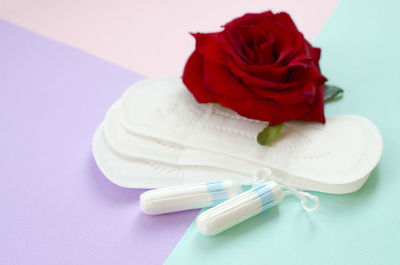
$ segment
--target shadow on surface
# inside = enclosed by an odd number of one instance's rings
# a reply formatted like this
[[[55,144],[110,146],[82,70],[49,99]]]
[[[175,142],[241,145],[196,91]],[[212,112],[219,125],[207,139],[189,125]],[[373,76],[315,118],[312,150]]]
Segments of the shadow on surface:
[[[339,211],[342,213],[345,211],[352,211],[356,208],[367,204],[372,198],[373,200],[373,195],[376,190],[378,185],[379,173],[380,166],[378,165],[372,172],[365,184],[357,191],[347,194],[336,194],[316,193],[320,198],[321,202],[321,206],[328,211]]]
[[[87,172],[88,178],[94,188],[101,196],[110,201],[117,203],[125,203],[138,202],[140,194],[146,190],[144,189],[134,189],[121,187],[113,183],[107,179],[99,169],[96,164],[94,159],[91,153],[89,153],[87,161]]]

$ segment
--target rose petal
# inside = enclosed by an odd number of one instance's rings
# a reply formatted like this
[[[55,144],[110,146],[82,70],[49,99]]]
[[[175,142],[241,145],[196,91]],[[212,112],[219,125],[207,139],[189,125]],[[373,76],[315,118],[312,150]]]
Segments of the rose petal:
[[[281,82],[275,82],[260,78],[260,77],[251,74],[242,70],[231,60],[227,60],[228,66],[230,70],[231,70],[233,74],[241,78],[242,81],[246,84],[250,86],[261,86],[266,87],[271,89],[280,90],[286,89],[299,85],[298,81],[285,82],[279,83]]]
[[[324,79],[324,78],[317,69],[313,66],[308,67],[306,68],[302,66],[296,66],[290,68],[291,71],[288,80],[291,81],[298,81],[302,82],[307,81],[311,81],[315,80],[316,81]]]
[[[208,60],[215,61],[215,62],[225,64],[224,51],[221,50],[221,48],[219,44],[219,38],[221,38],[221,33],[212,33],[206,34],[200,33],[192,34],[192,36],[194,36],[196,40],[196,50],[204,56],[208,58]]]
[[[205,76],[203,80],[205,86],[214,93],[215,98],[221,105],[237,111],[241,115],[250,118],[266,121],[270,121],[271,125],[280,123],[297,118],[310,110],[312,106],[308,103],[303,102],[299,104],[289,106],[285,106],[271,99],[264,99],[251,91],[246,87],[242,85],[238,79],[234,75],[221,65],[205,60],[203,62]]]
[[[312,47],[298,30],[288,14],[284,13],[274,14],[270,11],[259,14],[247,14],[226,24],[222,32],[206,34],[192,34],[196,39],[196,50],[188,60],[183,77],[184,82],[199,102],[217,102],[236,111],[241,115],[251,118],[267,121],[272,125],[295,119],[325,122],[323,110],[323,83],[327,80],[320,72],[319,67],[320,49]]]
[[[281,104],[287,106],[298,104],[304,102],[312,103],[316,94],[315,82],[308,82],[295,87],[290,89],[278,91],[274,90],[266,89],[262,87],[250,87],[250,89],[258,95],[265,99],[272,99]]]
[[[311,106],[309,104],[303,103],[298,104],[290,106],[284,106],[272,100],[264,100],[258,97],[259,98],[250,99],[240,102],[240,104],[235,110],[241,115],[253,119],[269,121],[271,126],[285,122],[291,120],[298,119],[302,115],[310,110]]]
[[[320,122],[325,123],[324,106],[324,93],[323,82],[320,82],[322,83],[318,84],[317,94],[310,110],[307,112],[298,117],[299,120],[310,121],[316,121]]]
[[[273,47],[274,41],[274,37],[271,35],[269,35],[268,39],[264,42],[259,45],[258,49],[263,59],[264,64],[270,64],[275,62],[275,56]]]
[[[189,58],[185,66],[183,74],[182,79],[184,83],[189,90],[200,103],[216,102],[214,94],[207,90],[204,85],[203,80],[203,59],[200,53],[195,50]]]
[[[203,73],[204,71],[203,79],[203,83],[206,88],[214,93],[238,99],[252,97],[252,92],[240,82],[240,80],[235,76],[224,66],[205,59],[203,62]]]
[[[290,15],[285,12],[281,12],[274,15],[273,18],[276,22],[281,23],[281,25],[292,29],[296,31],[298,31],[298,30],[295,24],[291,18]]]

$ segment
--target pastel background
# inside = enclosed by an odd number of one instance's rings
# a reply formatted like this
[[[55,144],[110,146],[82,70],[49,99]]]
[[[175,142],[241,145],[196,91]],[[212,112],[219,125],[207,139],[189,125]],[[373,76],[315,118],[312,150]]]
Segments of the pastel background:
[[[270,0],[244,0],[234,1],[224,0],[220,1],[206,0],[171,0],[165,1],[149,0],[143,1],[133,0],[38,0],[34,1],[24,0],[0,0],[0,17],[28,29],[77,48],[127,69],[148,76],[177,76],[181,75],[184,63],[194,46],[194,40],[188,32],[207,31],[219,31],[221,26],[233,18],[248,12],[257,12],[269,9],[277,11],[283,10],[289,12],[307,37],[312,40],[316,35],[339,0],[328,0],[324,1],[310,0],[299,1],[293,0],[274,1]]]
[[[0,264],[282,264],[400,264],[400,197],[397,193],[400,185],[400,176],[397,164],[399,155],[398,122],[400,91],[400,60],[397,10],[400,6],[397,2],[387,0],[378,2],[357,0],[331,1],[184,1],[100,1],[0,0]],[[142,190],[131,190],[118,187],[106,180],[96,166],[90,152],[91,138],[106,110],[130,84],[149,76],[169,75],[179,76],[186,59],[195,45],[187,31],[213,31],[232,18],[247,12],[267,10],[283,10],[290,13],[307,38],[323,49],[321,67],[330,82],[346,89],[344,98],[327,106],[327,114],[355,113],[371,119],[381,129],[385,144],[382,160],[363,188],[354,194],[344,195],[319,194],[322,207],[311,215],[302,211],[297,200],[289,198],[280,205],[216,237],[208,238],[199,234],[193,223],[197,210],[155,217],[146,216],[139,211],[138,198]]]

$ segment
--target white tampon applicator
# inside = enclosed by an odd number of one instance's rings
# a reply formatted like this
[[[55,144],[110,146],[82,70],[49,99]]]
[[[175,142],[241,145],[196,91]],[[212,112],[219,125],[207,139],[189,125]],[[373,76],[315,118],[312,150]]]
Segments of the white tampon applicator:
[[[286,194],[294,194],[301,200],[303,208],[308,211],[313,211],[317,209],[319,205],[318,197],[312,195],[306,192],[298,191],[291,187],[281,185],[273,181],[266,181],[265,183],[243,193],[216,206],[200,214],[196,221],[199,231],[203,234],[209,236],[215,235],[224,231],[260,213],[280,203]],[[307,199],[312,199],[315,203],[315,208],[308,208],[306,204]]]
[[[232,198],[238,194],[240,187],[231,181],[216,181],[204,183],[188,185],[184,185],[173,187],[155,189],[142,193],[140,197],[140,206],[143,212],[150,215],[154,215],[174,212],[192,209],[208,207],[216,205],[228,199]]]

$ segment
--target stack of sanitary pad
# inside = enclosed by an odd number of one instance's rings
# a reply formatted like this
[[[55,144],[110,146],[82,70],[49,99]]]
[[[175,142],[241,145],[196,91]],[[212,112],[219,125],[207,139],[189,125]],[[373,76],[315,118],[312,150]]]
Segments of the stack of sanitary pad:
[[[185,87],[180,79],[150,79],[134,84],[122,96],[108,111],[104,120],[97,129],[93,141],[93,154],[100,169],[108,179],[121,186],[135,188],[153,188],[171,186],[217,180],[232,180],[240,184],[253,184],[258,181],[253,174],[257,169],[268,167],[273,173],[272,178],[278,182],[303,189],[334,193],[347,193],[355,191],[361,187],[380,159],[383,144],[381,135],[375,125],[363,117],[352,115],[327,117],[326,125],[317,123],[294,121],[285,123],[280,136],[276,142],[269,146],[259,146],[256,140],[257,135],[268,123],[244,118],[233,111],[215,104],[199,104]]]

